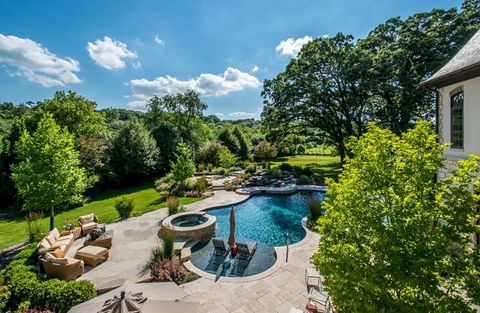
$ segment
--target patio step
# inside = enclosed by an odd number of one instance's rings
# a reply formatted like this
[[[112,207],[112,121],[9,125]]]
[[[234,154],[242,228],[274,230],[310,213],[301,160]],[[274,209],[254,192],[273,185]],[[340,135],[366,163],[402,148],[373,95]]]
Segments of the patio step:
[[[180,256],[180,261],[183,262],[190,260],[191,256],[191,248],[200,241],[196,240],[190,240],[181,251]]]

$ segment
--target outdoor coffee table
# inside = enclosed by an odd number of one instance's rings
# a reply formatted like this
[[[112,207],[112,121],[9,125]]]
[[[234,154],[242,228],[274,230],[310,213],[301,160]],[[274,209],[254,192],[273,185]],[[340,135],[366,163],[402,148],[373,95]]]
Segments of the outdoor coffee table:
[[[109,251],[108,249],[103,247],[94,246],[90,245],[92,246],[85,246],[79,249],[76,253],[75,258],[86,262],[84,263],[93,267],[102,262],[107,260],[109,256]]]
[[[103,234],[99,237],[94,240],[91,239],[90,235],[88,235],[84,243],[84,246],[94,246],[103,247],[109,249],[112,247],[113,231],[114,230],[108,230]]]

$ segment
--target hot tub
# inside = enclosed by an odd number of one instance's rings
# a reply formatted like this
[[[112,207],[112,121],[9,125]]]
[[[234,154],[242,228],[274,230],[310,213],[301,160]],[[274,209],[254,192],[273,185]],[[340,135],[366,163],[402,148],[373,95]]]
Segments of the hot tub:
[[[162,222],[162,227],[159,231],[172,231],[175,235],[176,238],[185,239],[193,239],[205,242],[211,239],[214,234],[216,225],[216,217],[208,214],[205,212],[184,212],[172,215],[166,218]]]

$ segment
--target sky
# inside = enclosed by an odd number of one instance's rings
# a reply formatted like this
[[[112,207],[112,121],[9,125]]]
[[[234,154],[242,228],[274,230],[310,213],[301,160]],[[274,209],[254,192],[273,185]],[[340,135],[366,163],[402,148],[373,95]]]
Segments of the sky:
[[[181,1],[139,0],[135,1],[115,0],[82,1],[64,0],[0,0],[0,102],[6,101],[16,103],[31,101],[35,102],[52,97],[56,90],[72,90],[96,102],[99,108],[115,107],[139,110],[145,110],[145,103],[153,95],[173,94],[190,89],[197,91],[208,105],[205,114],[214,114],[223,119],[258,118],[263,107],[262,88],[265,79],[270,79],[280,73],[305,43],[316,37],[336,35],[339,31],[362,39],[376,26],[389,18],[399,16],[404,18],[412,14],[438,8],[460,7],[461,0],[259,0],[199,0]]]

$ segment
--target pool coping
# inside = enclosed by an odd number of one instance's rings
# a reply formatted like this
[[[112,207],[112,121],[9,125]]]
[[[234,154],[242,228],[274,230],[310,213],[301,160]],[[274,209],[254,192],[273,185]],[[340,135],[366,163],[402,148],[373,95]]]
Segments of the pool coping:
[[[230,277],[220,276],[217,280],[217,275],[210,273],[204,271],[198,268],[189,260],[182,264],[190,271],[206,279],[212,280],[216,282],[219,281],[225,282],[242,283],[255,281],[269,276],[275,273],[286,263],[287,251],[287,246],[275,246],[274,249],[277,257],[275,263],[271,267],[266,270],[262,272],[257,274],[244,277]],[[307,228],[306,224],[307,222],[307,217],[303,217],[301,222],[302,226],[306,231],[305,237],[300,241],[294,244],[288,245],[288,249],[295,249],[304,245],[310,241],[315,233]]]

